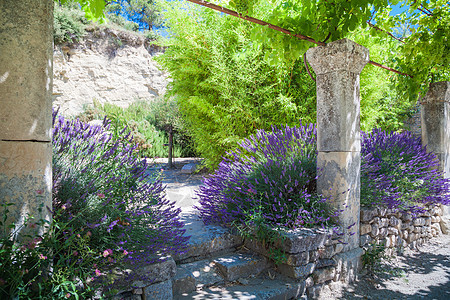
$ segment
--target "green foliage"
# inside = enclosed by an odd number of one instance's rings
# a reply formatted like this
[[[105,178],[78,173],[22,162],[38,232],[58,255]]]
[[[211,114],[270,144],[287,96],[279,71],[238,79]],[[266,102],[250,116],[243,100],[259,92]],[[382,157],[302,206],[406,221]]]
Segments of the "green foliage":
[[[368,64],[361,73],[360,78],[361,108],[361,129],[367,132],[375,128],[379,128],[385,131],[397,131],[404,128],[404,121],[414,113],[416,101],[408,101],[403,96],[398,94],[393,81],[396,75],[390,71]],[[357,29],[346,37],[362,45],[370,50],[370,59],[386,65],[391,65],[398,49],[398,44],[395,40],[391,39],[386,40],[381,37],[371,37],[369,34],[370,28]]]
[[[158,10],[155,5],[155,0],[117,0],[115,1],[111,1],[107,4],[106,9],[109,16],[114,15],[119,16],[123,15],[124,10],[130,20],[138,26],[137,29],[143,29],[152,30],[153,26],[159,27],[162,21]]]
[[[385,248],[386,250],[384,243],[377,244],[375,241],[368,245],[369,246],[364,247],[364,254],[362,255],[362,259],[364,267],[373,272],[379,271],[381,268],[381,260],[388,257],[385,254]]]
[[[385,17],[386,13],[381,15],[377,20],[382,26],[392,28],[404,26],[406,23],[408,34],[403,38],[404,43],[400,43],[398,48],[397,67],[404,72],[414,76],[414,78],[402,77],[396,77],[396,85],[398,92],[416,101],[419,91],[423,96],[427,90],[429,83],[440,81],[450,80],[450,7],[448,1],[441,0],[427,1],[418,1],[408,0],[401,4],[408,9],[400,15]]]
[[[171,107],[175,109],[171,103],[159,98],[149,101],[140,101],[132,103],[128,108],[124,109],[115,105],[107,103],[102,105],[95,100],[93,106],[87,108],[84,113],[79,118],[85,122],[95,119],[103,119],[106,115],[111,121],[111,130],[114,136],[118,137],[122,129],[127,125],[138,145],[139,155],[142,157],[167,157],[168,149],[164,145],[168,143],[168,135],[166,125],[170,124],[170,119],[166,113],[160,108],[167,104],[166,109]],[[172,123],[176,130],[174,136],[174,157],[180,157],[195,156],[191,140],[186,132],[183,128],[179,118]],[[170,110],[168,113],[174,116]]]
[[[105,21],[104,15],[105,3],[106,5],[105,0],[55,0],[55,2],[60,2],[63,4],[75,2],[77,2],[80,4],[81,8],[84,12],[87,19],[91,21],[96,21],[101,23]]]
[[[57,45],[65,43],[71,43],[79,41],[85,32],[85,28],[88,23],[87,19],[84,17],[84,13],[72,5],[71,6],[69,2],[67,6],[60,6],[56,5],[54,11],[54,43]]]
[[[226,152],[234,148],[239,140],[252,134],[258,129],[266,129],[275,124],[297,124],[300,118],[306,122],[315,122],[315,110],[310,108],[315,107],[315,83],[309,79],[301,60],[270,66],[264,59],[265,48],[253,46],[249,34],[253,27],[250,23],[233,17],[221,15],[198,6],[173,2],[165,3],[164,8],[168,26],[172,33],[167,51],[157,59],[170,73],[173,79],[169,93],[176,98],[194,140],[196,148],[203,158],[207,159],[207,166],[215,167]]]
[[[72,221],[64,222],[58,219],[59,215],[55,215],[52,222],[34,219],[33,216],[28,216],[23,223],[14,223],[7,225],[8,215],[13,204],[2,204],[1,210],[3,215],[0,221],[0,298],[5,299],[83,299],[88,298],[94,294],[93,286],[86,284],[86,278],[92,278],[95,264],[100,268],[105,265],[100,255],[94,251],[88,244],[89,238],[81,227],[74,231]],[[74,234],[63,242],[61,240],[62,235],[69,230]],[[40,234],[35,235],[39,229]],[[70,254],[66,257],[60,256]],[[37,199],[40,194],[36,194]]]
[[[266,218],[263,213],[263,207],[260,205],[251,211],[245,212],[247,218],[243,222],[236,220],[232,222],[232,227],[236,229],[239,235],[245,240],[255,241],[260,243],[262,247],[266,249],[268,254],[268,257],[277,265],[287,262],[286,252],[275,246],[278,243],[282,243],[286,238],[282,233],[282,231],[276,229],[268,224],[267,223]]]
[[[403,38],[403,42],[396,41],[398,49],[389,65],[413,76],[413,78],[405,76],[395,76],[395,85],[398,93],[410,98],[410,102],[417,101],[418,91],[425,92],[430,82],[450,79],[450,44],[448,40],[450,33],[450,11],[448,1],[444,0],[407,0],[400,3],[407,10],[399,15],[390,15],[392,5],[400,4],[399,0],[378,0],[374,1],[362,0],[355,1],[341,0],[320,0],[314,1],[292,0],[283,1],[273,0],[269,1],[241,0],[229,1],[230,6],[238,10],[245,6],[244,10],[253,16],[273,24],[310,37],[317,41],[328,42],[334,41],[345,37],[357,28],[363,29],[368,26],[367,22],[374,24],[381,30],[370,28],[370,35],[387,39],[393,39],[388,33],[394,33],[399,28],[406,28],[407,33]],[[284,61],[291,61],[296,59],[314,44],[281,33],[264,26],[254,27],[252,37],[259,45],[268,45],[271,51],[266,54],[268,61],[274,64]]]

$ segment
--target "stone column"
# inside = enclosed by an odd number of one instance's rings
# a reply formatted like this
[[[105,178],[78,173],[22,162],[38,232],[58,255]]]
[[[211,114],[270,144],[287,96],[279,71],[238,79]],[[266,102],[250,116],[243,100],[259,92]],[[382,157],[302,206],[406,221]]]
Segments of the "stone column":
[[[28,214],[38,219],[42,217],[49,219],[50,215],[45,206],[51,207],[51,186],[52,182],[51,161],[51,124],[53,32],[53,0],[1,0],[0,5],[0,204],[9,203],[16,204],[10,210],[10,220],[20,224]],[[0,211],[0,217],[4,212]]]
[[[325,47],[320,46],[309,49],[306,54],[307,59],[316,74],[317,96],[317,146],[318,152],[317,165],[320,175],[317,180],[317,191],[325,196],[330,197],[334,207],[343,211],[338,219],[344,230],[344,251],[359,248],[360,189],[360,102],[359,75],[362,70],[369,60],[369,50],[347,39],[343,39],[330,43]]]
[[[429,90],[423,99],[421,99],[421,118],[422,140],[422,144],[427,147],[427,150],[436,154],[439,159],[440,163],[439,169],[444,172],[444,178],[450,178],[450,81],[431,83],[429,89]],[[441,228],[444,233],[450,233],[450,211],[449,206],[443,206],[444,214],[441,221]]]

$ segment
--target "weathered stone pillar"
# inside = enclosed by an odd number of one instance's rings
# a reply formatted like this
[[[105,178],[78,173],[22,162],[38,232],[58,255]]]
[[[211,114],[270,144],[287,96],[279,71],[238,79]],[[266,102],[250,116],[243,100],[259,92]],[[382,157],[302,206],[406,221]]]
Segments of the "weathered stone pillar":
[[[445,178],[450,178],[450,84],[449,80],[444,82],[437,82],[430,85],[429,90],[423,99],[421,99],[421,118],[422,140],[422,144],[427,147],[427,150],[436,154],[440,162],[439,170],[443,171]],[[441,220],[441,228],[444,233],[450,233],[450,211],[449,206],[443,206],[444,214]]]
[[[37,218],[43,217],[49,219],[50,215],[45,206],[51,207],[51,186],[52,182],[51,161],[51,122],[53,23],[53,0],[1,0],[0,5],[0,204],[12,203],[16,205],[9,208],[11,219],[20,224],[27,215],[31,214]],[[43,207],[42,214],[39,213],[39,207]]]
[[[359,247],[360,184],[360,104],[359,75],[362,70],[369,60],[369,50],[347,39],[343,39],[328,44],[325,48],[321,46],[312,48],[307,51],[306,56],[308,61],[316,73],[317,97],[317,146],[318,152],[317,167],[321,169],[317,184],[318,193],[331,198],[334,207],[343,211],[339,218],[341,224],[345,232],[343,239],[345,241],[344,250],[350,250]]]

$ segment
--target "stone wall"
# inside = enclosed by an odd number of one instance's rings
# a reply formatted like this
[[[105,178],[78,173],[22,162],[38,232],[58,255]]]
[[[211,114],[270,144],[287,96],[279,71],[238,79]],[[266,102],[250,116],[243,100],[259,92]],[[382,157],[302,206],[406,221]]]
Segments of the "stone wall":
[[[108,102],[125,108],[134,101],[152,99],[165,93],[168,82],[168,73],[160,70],[158,64],[154,61],[154,57],[162,53],[163,49],[152,44],[141,35],[130,32],[101,27],[91,27],[79,43],[55,46],[54,51],[53,107],[59,107],[62,114],[72,116],[80,114],[86,105],[92,105],[94,100],[104,103]]]
[[[396,212],[392,210],[384,208],[361,208],[360,246],[364,248],[370,247],[372,243],[385,245],[387,254],[390,255],[405,248],[414,248],[424,243],[429,239],[442,233],[441,225],[443,210],[442,206],[430,206],[425,212],[414,218],[410,213],[404,213]]]
[[[273,247],[277,248],[283,251],[285,256],[285,261],[276,266],[278,272],[299,281],[303,281],[307,296],[314,298],[318,296],[323,286],[339,281],[347,283],[351,282],[355,280],[358,272],[362,266],[361,257],[363,253],[362,249],[358,248],[348,251],[344,251],[344,244],[340,243],[341,236],[329,230],[315,229],[299,229],[286,232],[284,232],[283,236]],[[245,246],[255,252],[269,258],[273,256],[270,251],[259,242],[246,240]]]

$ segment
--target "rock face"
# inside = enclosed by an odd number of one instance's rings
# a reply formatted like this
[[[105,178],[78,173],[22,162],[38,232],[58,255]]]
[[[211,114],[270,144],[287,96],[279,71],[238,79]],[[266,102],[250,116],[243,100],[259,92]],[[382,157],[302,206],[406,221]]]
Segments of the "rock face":
[[[160,70],[157,63],[152,58],[161,53],[163,49],[158,49],[142,36],[130,32],[126,32],[108,28],[88,28],[86,36],[79,43],[55,46],[54,55],[53,107],[59,107],[62,114],[72,116],[81,113],[86,105],[93,104],[94,99],[101,103],[111,103],[125,108],[134,101],[154,98],[165,93],[168,82],[168,73]]]

